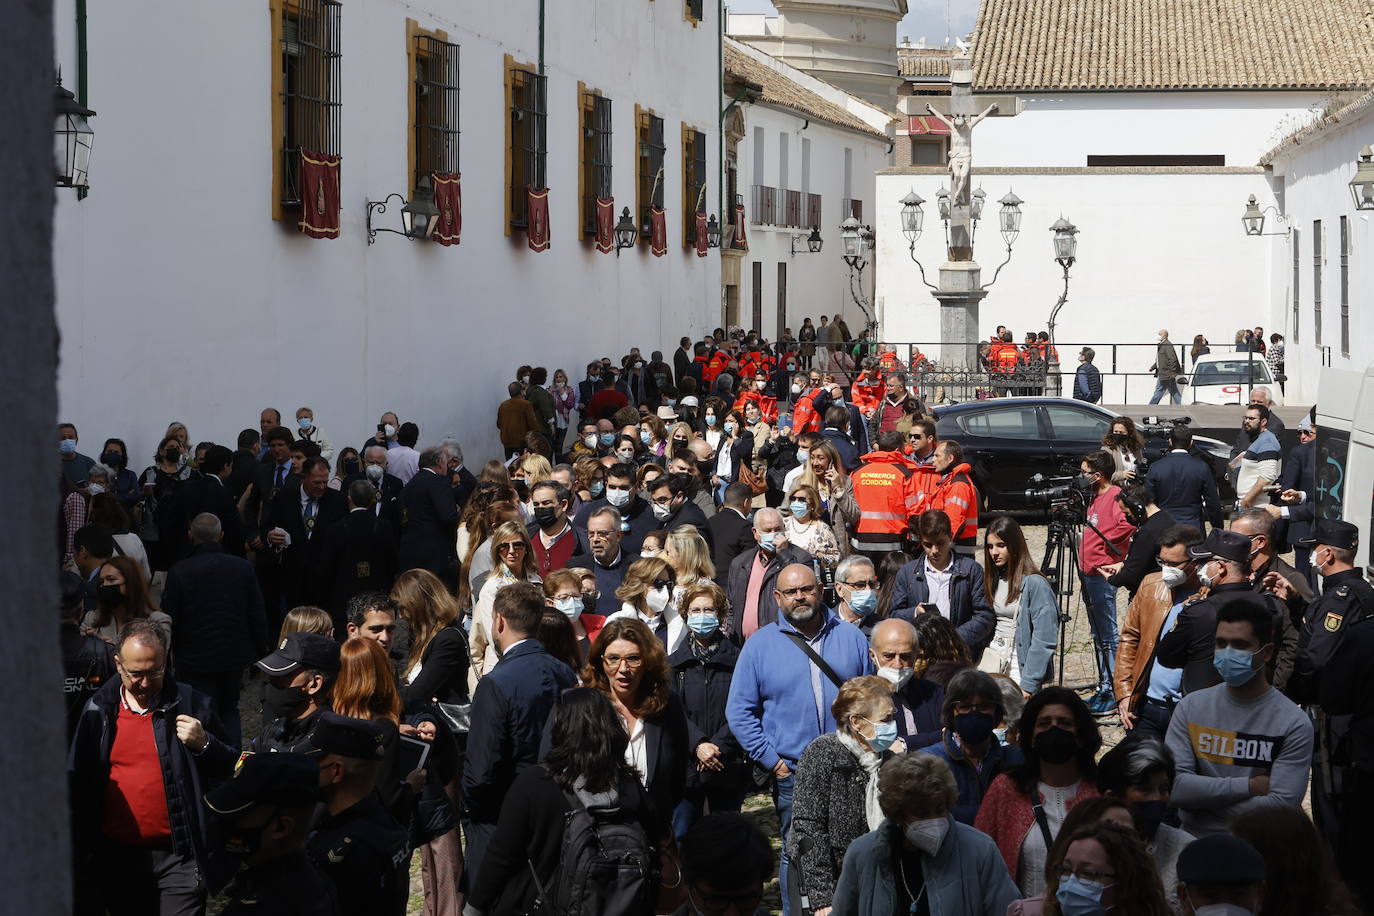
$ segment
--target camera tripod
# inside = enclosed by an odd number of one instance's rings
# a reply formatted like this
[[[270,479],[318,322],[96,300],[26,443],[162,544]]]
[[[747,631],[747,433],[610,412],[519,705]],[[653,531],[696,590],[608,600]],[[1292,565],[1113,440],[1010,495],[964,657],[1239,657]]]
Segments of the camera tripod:
[[[1064,668],[1067,645],[1067,626],[1071,619],[1075,578],[1082,595],[1087,593],[1086,579],[1079,562],[1079,544],[1084,526],[1098,535],[1111,553],[1118,558],[1125,556],[1105,535],[1070,505],[1051,506],[1046,546],[1040,569],[1054,590],[1058,606],[1057,683],[1064,687]],[[1112,663],[1095,632],[1093,638],[1098,677],[1095,684],[1069,685],[1073,690],[1095,688],[1101,684]]]

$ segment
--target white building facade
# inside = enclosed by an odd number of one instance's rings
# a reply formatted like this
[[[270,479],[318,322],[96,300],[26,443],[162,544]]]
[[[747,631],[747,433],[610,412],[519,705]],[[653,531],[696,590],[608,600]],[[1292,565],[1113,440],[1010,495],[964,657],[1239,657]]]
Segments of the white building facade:
[[[88,61],[76,60],[73,16],[59,9],[56,57],[70,86],[85,65],[96,136],[89,197],[61,194],[56,215],[61,414],[81,427],[85,452],[106,435],[124,435],[140,468],[170,420],[186,422],[194,438],[229,442],[269,404],[289,417],[305,404],[336,443],[361,444],[386,409],[420,424],[422,443],[457,432],[474,458],[497,453],[494,410],[520,363],[565,369],[575,382],[593,357],[617,357],[633,346],[670,352],[681,334],[697,336],[717,324],[720,262],[715,248],[700,258],[692,242],[695,208],[715,214],[719,186],[719,26],[716,4],[689,0],[586,0],[578,3],[357,0],[308,0],[200,6],[193,13],[168,0],[144,0],[132,6],[90,8]],[[365,202],[410,191],[427,170],[461,174],[462,241],[451,247],[383,233],[368,245]],[[332,144],[340,158],[338,237],[315,240],[296,231],[302,207],[287,204],[293,145]],[[605,196],[647,230],[652,203],[664,209],[666,252],[653,256],[646,231],[633,249],[600,253],[594,245],[596,198]],[[524,219],[525,184],[547,187],[549,247],[531,251]],[[328,99],[331,109],[302,134],[301,117],[312,96]],[[374,227],[402,228],[395,197],[385,213],[373,213]]]
[[[842,256],[839,226],[850,215],[865,223],[873,212],[874,174],[885,165],[892,142],[886,132],[893,116],[744,44],[726,38],[727,96],[733,87],[746,100],[735,105],[727,119],[727,165],[745,212],[747,251],[729,245],[723,252],[724,323],[757,329],[773,340],[789,327],[795,336],[807,316],[817,325],[821,316],[843,315],[855,335],[865,325],[872,298],[872,271],[853,277]],[[812,253],[808,240],[814,228],[821,238],[821,251]]]
[[[1258,326],[1290,336],[1291,307],[1279,308],[1273,283],[1288,255],[1275,240],[1247,238],[1239,220],[1252,193],[1262,206],[1284,207],[1260,158],[1285,135],[1312,121],[1367,78],[1374,55],[1368,47],[1346,47],[1330,36],[1330,24],[1355,17],[1352,3],[1322,0],[1292,14],[1287,47],[1269,29],[1220,42],[1208,39],[1231,28],[1220,5],[1204,3],[1190,19],[1164,0],[1144,0],[1125,9],[1095,0],[1084,9],[1019,0],[984,0],[973,49],[974,93],[986,102],[1021,109],[1014,117],[988,117],[972,131],[973,184],[987,193],[987,208],[974,251],[986,285],[1007,254],[997,231],[997,201],[1010,189],[1025,201],[1022,231],[1009,262],[980,306],[981,337],[1006,324],[1020,341],[1025,331],[1042,331],[1064,287],[1064,274],[1053,258],[1051,224],[1065,216],[1079,229],[1077,258],[1055,332],[1063,361],[1071,368],[1079,345],[1094,345],[1103,372],[1147,373],[1158,329],[1166,327],[1177,344],[1205,335],[1214,350],[1233,346],[1236,330]],[[887,340],[939,341],[939,306],[922,284],[901,229],[899,200],[912,189],[927,200],[926,231],[914,247],[932,283],[946,253],[934,197],[949,178],[944,168],[915,165],[886,170],[877,178],[878,299]],[[1107,401],[1137,403],[1149,399],[1154,381],[1143,375],[1107,379]],[[906,114],[922,115],[926,97],[902,98]],[[1136,29],[1130,17],[1143,16],[1150,28]],[[1312,398],[1304,381],[1293,398]]]

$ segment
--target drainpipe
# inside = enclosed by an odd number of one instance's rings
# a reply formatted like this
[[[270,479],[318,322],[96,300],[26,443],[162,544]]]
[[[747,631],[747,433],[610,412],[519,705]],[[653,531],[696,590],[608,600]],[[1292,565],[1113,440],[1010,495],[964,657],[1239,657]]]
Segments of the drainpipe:
[[[720,111],[718,122],[718,206],[717,217],[719,226],[723,234],[726,221],[724,210],[724,120],[728,107]],[[720,109],[724,95],[723,44],[724,32],[724,0],[718,0],[718,94],[717,105]]]
[[[78,82],[76,96],[78,102],[84,106],[88,106],[88,90],[87,59],[88,55],[87,36],[87,0],[76,0],[76,25]],[[77,189],[77,200],[83,200],[89,195],[89,187],[82,187]]]
[[[545,74],[545,15],[546,9],[545,0],[539,0],[538,15],[538,71],[541,76]],[[77,1],[84,3],[84,0]]]

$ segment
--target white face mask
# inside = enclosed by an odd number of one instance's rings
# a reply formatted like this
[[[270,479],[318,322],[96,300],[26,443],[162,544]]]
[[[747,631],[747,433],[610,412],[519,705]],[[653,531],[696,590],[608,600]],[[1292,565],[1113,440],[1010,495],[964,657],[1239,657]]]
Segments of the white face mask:
[[[630,492],[628,489],[613,487],[608,487],[605,492],[607,501],[611,506],[620,507],[628,503],[630,499]]]
[[[384,434],[386,438],[391,439],[396,435],[397,430],[395,426],[391,424],[386,424],[384,427]]]
[[[1211,565],[1210,561],[1198,569],[1198,576],[1202,585],[1209,588],[1214,585],[1219,577],[1213,575],[1209,572]]]
[[[1178,567],[1166,566],[1161,568],[1162,583],[1172,590],[1181,586],[1186,580],[1187,576],[1184,570]]]
[[[661,521],[666,521],[672,516],[675,506],[671,503],[663,505],[654,503],[652,509],[655,519]]]
[[[645,599],[646,605],[652,614],[661,614],[668,604],[671,593],[671,588],[666,587],[655,589],[650,589],[646,594]]]
[[[642,548],[640,552],[640,558],[653,558],[659,556],[659,550],[652,548]]]
[[[1254,916],[1253,911],[1239,905],[1230,903],[1222,903],[1203,906],[1194,910],[1196,916]]]
[[[894,690],[900,690],[914,675],[914,669],[909,667],[900,669],[888,667],[878,667],[876,670],[877,675],[892,684]]]
[[[591,434],[583,437],[582,442],[588,448],[596,448],[598,441],[598,436],[595,434]]]
[[[937,853],[949,828],[948,820],[944,818],[935,818],[913,821],[904,827],[904,833],[908,841],[919,850],[927,855],[933,856]]]
[[[374,464],[370,464],[366,466],[365,473],[367,478],[374,483],[382,480],[385,474],[385,470],[383,466]]]
[[[105,485],[97,483],[91,483],[88,487],[88,491],[89,495],[94,496],[107,492],[107,489]]]
[[[797,459],[800,463],[804,463],[808,461],[810,452],[806,449],[799,449],[796,453]]]

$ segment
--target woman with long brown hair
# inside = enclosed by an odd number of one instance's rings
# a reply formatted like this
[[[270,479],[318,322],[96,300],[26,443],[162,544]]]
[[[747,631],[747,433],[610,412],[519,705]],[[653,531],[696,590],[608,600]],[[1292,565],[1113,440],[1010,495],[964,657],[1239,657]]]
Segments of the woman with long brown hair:
[[[985,597],[996,614],[995,632],[979,663],[979,669],[988,673],[1009,675],[1028,697],[1047,681],[1058,638],[1058,608],[1053,589],[1034,564],[1019,522],[1005,515],[991,519],[986,531],[984,547]]]
[[[1102,819],[1076,830],[1055,846],[1055,860],[1049,864],[1043,900],[1043,916],[1060,916],[1088,912],[1111,913],[1116,916],[1170,916],[1171,911],[1166,901],[1158,873],[1139,836],[1134,830],[1110,819]],[[1097,909],[1089,909],[1090,903],[1096,903]]]
[[[1121,484],[1134,478],[1143,459],[1144,439],[1138,431],[1133,420],[1125,416],[1117,416],[1112,422],[1101,442],[1102,449],[1112,456],[1115,467],[1112,477],[1113,484]]]
[[[492,633],[493,618],[492,609],[496,594],[504,587],[518,581],[541,583],[531,542],[525,527],[517,521],[506,521],[497,526],[491,537],[491,554],[492,571],[482,586],[473,610],[470,635],[470,652],[473,668],[479,678],[493,667],[499,659]]]
[[[493,568],[491,535],[502,523],[511,522],[520,523],[522,518],[513,489],[507,488],[511,499],[492,502],[474,523],[467,544],[465,553],[460,553],[463,573],[458,596],[460,606],[465,610],[470,610]]]
[[[609,696],[629,737],[625,760],[638,776],[652,799],[660,836],[670,836],[672,812],[683,799],[688,758],[688,732],[684,709],[670,685],[670,670],[662,643],[642,621],[629,618],[609,619],[594,642],[580,677],[583,683]]]
[[[147,582],[137,561],[129,557],[116,556],[105,562],[97,575],[99,606],[85,615],[82,624],[85,631],[114,645],[119,629],[134,619],[149,619],[160,625],[171,645],[172,619],[152,603]]]

